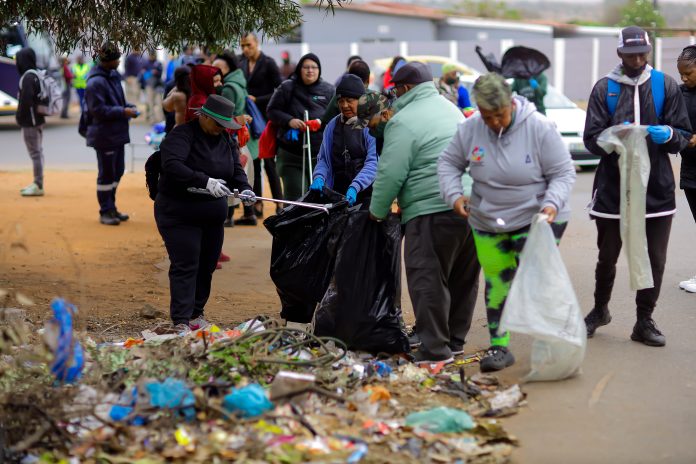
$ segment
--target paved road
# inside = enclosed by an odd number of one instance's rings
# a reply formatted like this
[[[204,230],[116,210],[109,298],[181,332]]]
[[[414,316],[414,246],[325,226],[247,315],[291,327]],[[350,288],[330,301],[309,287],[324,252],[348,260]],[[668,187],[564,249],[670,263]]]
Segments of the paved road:
[[[611,307],[614,319],[609,326],[601,329],[589,343],[582,375],[564,382],[530,384],[523,387],[529,394],[529,407],[505,423],[520,439],[523,447],[514,455],[517,463],[696,463],[696,336],[696,294],[688,294],[678,289],[678,282],[696,273],[695,225],[682,192],[678,191],[678,212],[674,221],[663,288],[655,318],[667,337],[667,347],[651,348],[632,342],[629,338],[635,315],[633,293],[629,291],[625,260],[622,255]],[[560,247],[584,312],[592,307],[593,278],[596,255],[594,224],[588,220],[584,208],[590,197],[592,173],[580,173],[572,197],[573,217]],[[93,152],[86,147],[73,126],[47,127],[45,138],[47,169],[96,169]],[[2,126],[0,121],[0,170],[30,168],[19,132],[10,125]],[[530,344],[524,337],[514,336],[512,346],[520,362],[504,375],[512,379],[524,373]],[[481,296],[470,341],[470,347],[486,347],[485,321]],[[132,125],[131,138],[139,143],[148,126]],[[406,300],[403,307],[410,314],[410,303]],[[50,190],[50,172],[46,182]],[[543,292],[543,282],[539,282],[539,290]]]

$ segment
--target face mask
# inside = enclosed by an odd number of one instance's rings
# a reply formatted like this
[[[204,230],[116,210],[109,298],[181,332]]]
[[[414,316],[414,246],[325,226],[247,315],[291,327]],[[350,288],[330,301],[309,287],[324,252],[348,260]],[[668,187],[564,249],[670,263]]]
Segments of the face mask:
[[[451,85],[455,84],[458,80],[459,79],[449,77],[445,79],[446,84]]]
[[[369,129],[369,134],[375,138],[380,139],[384,137],[384,133],[387,122],[381,121],[376,127],[372,128]]]

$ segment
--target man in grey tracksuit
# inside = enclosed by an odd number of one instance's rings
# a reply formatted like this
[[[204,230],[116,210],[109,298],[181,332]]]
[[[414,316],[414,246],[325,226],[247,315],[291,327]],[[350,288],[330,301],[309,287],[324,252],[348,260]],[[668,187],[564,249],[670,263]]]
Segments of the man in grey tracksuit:
[[[480,112],[461,124],[451,142],[437,161],[441,195],[456,213],[468,218],[473,231],[478,259],[483,270],[486,284],[485,296],[491,346],[481,363],[481,371],[499,370],[514,363],[514,358],[508,349],[509,333],[499,333],[498,328],[506,298],[517,269],[519,256],[526,241],[533,216],[540,212],[546,213],[558,241],[570,218],[569,196],[575,180],[575,172],[569,152],[553,122],[537,112],[535,106],[523,97],[512,97],[510,88],[500,75],[488,74],[478,79],[474,87],[474,92]],[[471,197],[464,196],[461,178],[467,167],[473,182]]]

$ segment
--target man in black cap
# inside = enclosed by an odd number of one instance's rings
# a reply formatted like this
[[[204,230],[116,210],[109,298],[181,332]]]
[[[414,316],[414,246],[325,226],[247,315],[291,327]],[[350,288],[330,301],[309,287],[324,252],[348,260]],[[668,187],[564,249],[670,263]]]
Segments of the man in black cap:
[[[400,68],[392,78],[394,95],[398,97],[393,106],[394,114],[385,125],[384,144],[373,189],[370,213],[374,220],[383,220],[391,210],[393,201],[397,197],[401,213],[401,221],[405,229],[405,242],[404,255],[408,286],[416,318],[416,332],[421,344],[414,357],[415,362],[426,367],[452,362],[454,355],[463,353],[465,338],[471,325],[478,287],[479,266],[475,250],[472,233],[467,220],[454,213],[441,197],[437,172],[437,162],[440,155],[450,142],[464,116],[458,108],[439,94],[428,66],[418,62],[411,62]]]
[[[244,205],[253,205],[256,199],[240,161],[238,145],[224,130],[241,128],[234,118],[234,104],[224,97],[213,94],[209,96],[195,119],[175,127],[161,144],[161,172],[154,207],[157,226],[166,246],[170,261],[170,315],[177,332],[184,332],[204,328],[208,325],[204,317],[204,307],[210,294],[211,280],[222,248],[224,236],[224,223],[227,213],[227,199],[233,189],[241,190]]]
[[[623,124],[648,125],[647,145],[651,166],[646,197],[645,231],[654,287],[638,290],[635,297],[637,316],[631,339],[652,346],[665,346],[665,339],[652,318],[661,287],[673,214],[676,210],[674,190],[675,185],[669,153],[677,153],[689,143],[680,130],[691,133],[689,118],[677,84],[671,77],[653,69],[648,64],[648,56],[652,49],[648,34],[639,27],[631,26],[621,30],[617,52],[621,62],[615,69],[595,84],[589,99],[583,142],[592,153],[601,157],[595,176],[590,214],[595,221],[598,233],[597,241],[599,252],[595,275],[595,306],[585,319],[588,337],[592,337],[598,327],[608,324],[611,320],[608,306],[616,273],[616,264],[622,245],[620,230],[620,174],[617,153],[607,153],[598,143],[598,137],[608,127]]]
[[[91,70],[87,78],[86,99],[87,111],[87,121],[86,144],[96,150],[98,163],[97,196],[100,207],[100,223],[107,225],[117,225],[128,220],[129,216],[118,211],[116,204],[116,192],[118,184],[125,170],[124,147],[129,141],[129,120],[138,116],[138,112],[135,106],[126,102],[121,83],[122,77],[116,70],[119,64],[121,54],[115,44],[107,42],[100,48],[98,55],[98,65]]]

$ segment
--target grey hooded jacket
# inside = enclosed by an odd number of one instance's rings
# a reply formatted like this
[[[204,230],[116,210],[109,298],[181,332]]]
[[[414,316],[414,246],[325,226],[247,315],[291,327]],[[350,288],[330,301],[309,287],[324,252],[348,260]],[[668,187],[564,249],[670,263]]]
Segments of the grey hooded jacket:
[[[514,97],[515,115],[512,125],[502,135],[496,134],[486,125],[479,113],[464,121],[438,161],[438,171],[441,195],[451,207],[463,193],[461,176],[468,167],[473,183],[472,193],[469,201],[470,211],[469,224],[475,229],[490,232],[511,232],[529,225],[533,216],[546,206],[552,206],[558,211],[556,221],[567,221],[570,215],[569,198],[576,177],[570,154],[553,122],[536,111],[535,107],[522,97]]]

